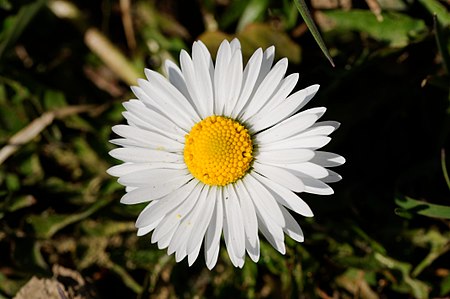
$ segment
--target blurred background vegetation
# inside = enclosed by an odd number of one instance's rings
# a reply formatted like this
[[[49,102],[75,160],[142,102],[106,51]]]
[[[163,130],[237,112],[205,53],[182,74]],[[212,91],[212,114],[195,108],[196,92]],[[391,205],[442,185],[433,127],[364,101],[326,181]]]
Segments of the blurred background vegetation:
[[[291,0],[98,0],[0,0],[0,298],[12,298],[33,277],[59,282],[56,298],[436,298],[450,298],[450,196],[445,154],[449,155],[450,17],[448,0],[312,0],[307,3],[336,65],[332,67],[322,54]],[[302,195],[316,214],[311,220],[297,217],[305,233],[305,243],[298,244],[287,237],[287,253],[283,257],[266,243],[261,244],[261,261],[256,265],[248,259],[242,271],[232,267],[223,245],[217,266],[210,272],[200,257],[190,269],[186,261],[176,264],[173,258],[150,243],[149,236],[137,238],[134,222],[142,206],[125,206],[118,202],[124,191],[104,170],[118,162],[108,156],[111,126],[123,122],[121,102],[133,97],[129,88],[146,67],[160,71],[164,59],[177,59],[180,49],[190,49],[193,41],[202,39],[214,54],[221,39],[240,37],[246,59],[257,48],[275,45],[278,59],[285,56],[290,59],[289,72],[300,72],[299,89],[318,82],[322,88],[309,106],[326,106],[328,110],[323,119],[340,121],[342,125],[326,149],[345,156],[348,162],[338,170],[343,176],[343,181],[333,185],[336,194],[329,196]],[[17,298],[34,298],[21,294]]]

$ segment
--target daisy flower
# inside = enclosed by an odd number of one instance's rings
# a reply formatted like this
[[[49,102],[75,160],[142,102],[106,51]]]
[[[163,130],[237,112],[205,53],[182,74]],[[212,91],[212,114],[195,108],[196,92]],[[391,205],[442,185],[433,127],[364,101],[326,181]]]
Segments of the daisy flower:
[[[193,42],[192,57],[184,50],[180,53],[180,68],[170,60],[165,63],[167,78],[152,70],[145,69],[147,80],[139,79],[138,85],[131,88],[137,98],[124,103],[127,125],[116,125],[111,129],[122,138],[110,140],[114,144],[122,146],[111,151],[109,155],[125,163],[110,168],[107,173],[118,178],[118,182],[126,187],[126,193],[120,201],[125,204],[148,203],[136,221],[139,237],[152,232],[151,241],[161,249],[168,248],[168,255],[174,253],[177,263],[187,257],[190,266],[196,260],[203,244],[206,264],[210,270],[217,264],[222,234],[232,265],[243,268],[246,252],[255,263],[261,254],[258,230],[279,253],[285,254],[284,234],[299,242],[304,240],[303,232],[289,210],[307,217],[313,217],[311,209],[296,193],[304,192],[323,195],[333,194],[333,190],[326,184],[342,179],[337,173],[325,168],[344,164],[344,158],[335,154],[318,150],[330,141],[329,135],[340,125],[335,121],[318,121],[326,109],[322,107],[299,111],[318,92],[319,86],[314,85],[292,93],[299,77],[297,73],[284,77],[289,63],[285,57],[273,65],[275,47],[256,50],[244,68],[240,42],[236,39],[230,42],[223,41],[219,48],[215,65],[207,48],[201,41]]]

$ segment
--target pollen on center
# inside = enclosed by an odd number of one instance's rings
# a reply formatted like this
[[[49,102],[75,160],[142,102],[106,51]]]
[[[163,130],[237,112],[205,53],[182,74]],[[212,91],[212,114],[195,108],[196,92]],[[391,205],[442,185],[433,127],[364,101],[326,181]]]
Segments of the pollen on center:
[[[213,115],[204,119],[193,126],[190,132],[185,137],[184,159],[187,166],[192,175],[207,185],[225,186],[236,181],[245,175],[250,167],[253,157],[252,158],[253,145],[250,135],[245,127],[235,120],[221,116],[217,116]]]

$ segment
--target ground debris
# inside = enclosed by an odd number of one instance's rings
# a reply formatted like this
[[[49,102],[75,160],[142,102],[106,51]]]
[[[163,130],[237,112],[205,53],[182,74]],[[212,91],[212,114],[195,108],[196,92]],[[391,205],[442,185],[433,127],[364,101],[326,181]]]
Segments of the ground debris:
[[[88,285],[79,272],[69,269],[63,267],[58,265],[54,265],[52,270],[54,275],[52,278],[40,278],[33,276],[19,291],[13,299],[27,299],[31,298],[36,299],[91,299],[95,297],[92,287]]]

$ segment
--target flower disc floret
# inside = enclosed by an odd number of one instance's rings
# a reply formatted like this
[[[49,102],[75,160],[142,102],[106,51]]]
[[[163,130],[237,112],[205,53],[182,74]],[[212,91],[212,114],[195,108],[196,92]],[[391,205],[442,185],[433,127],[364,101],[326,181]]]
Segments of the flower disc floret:
[[[253,158],[252,155],[253,147],[250,135],[245,127],[235,120],[221,116],[217,116],[213,115],[204,119],[193,126],[190,132],[185,137],[184,159],[187,166],[192,175],[207,185],[224,186],[234,182],[243,177],[249,169]]]

